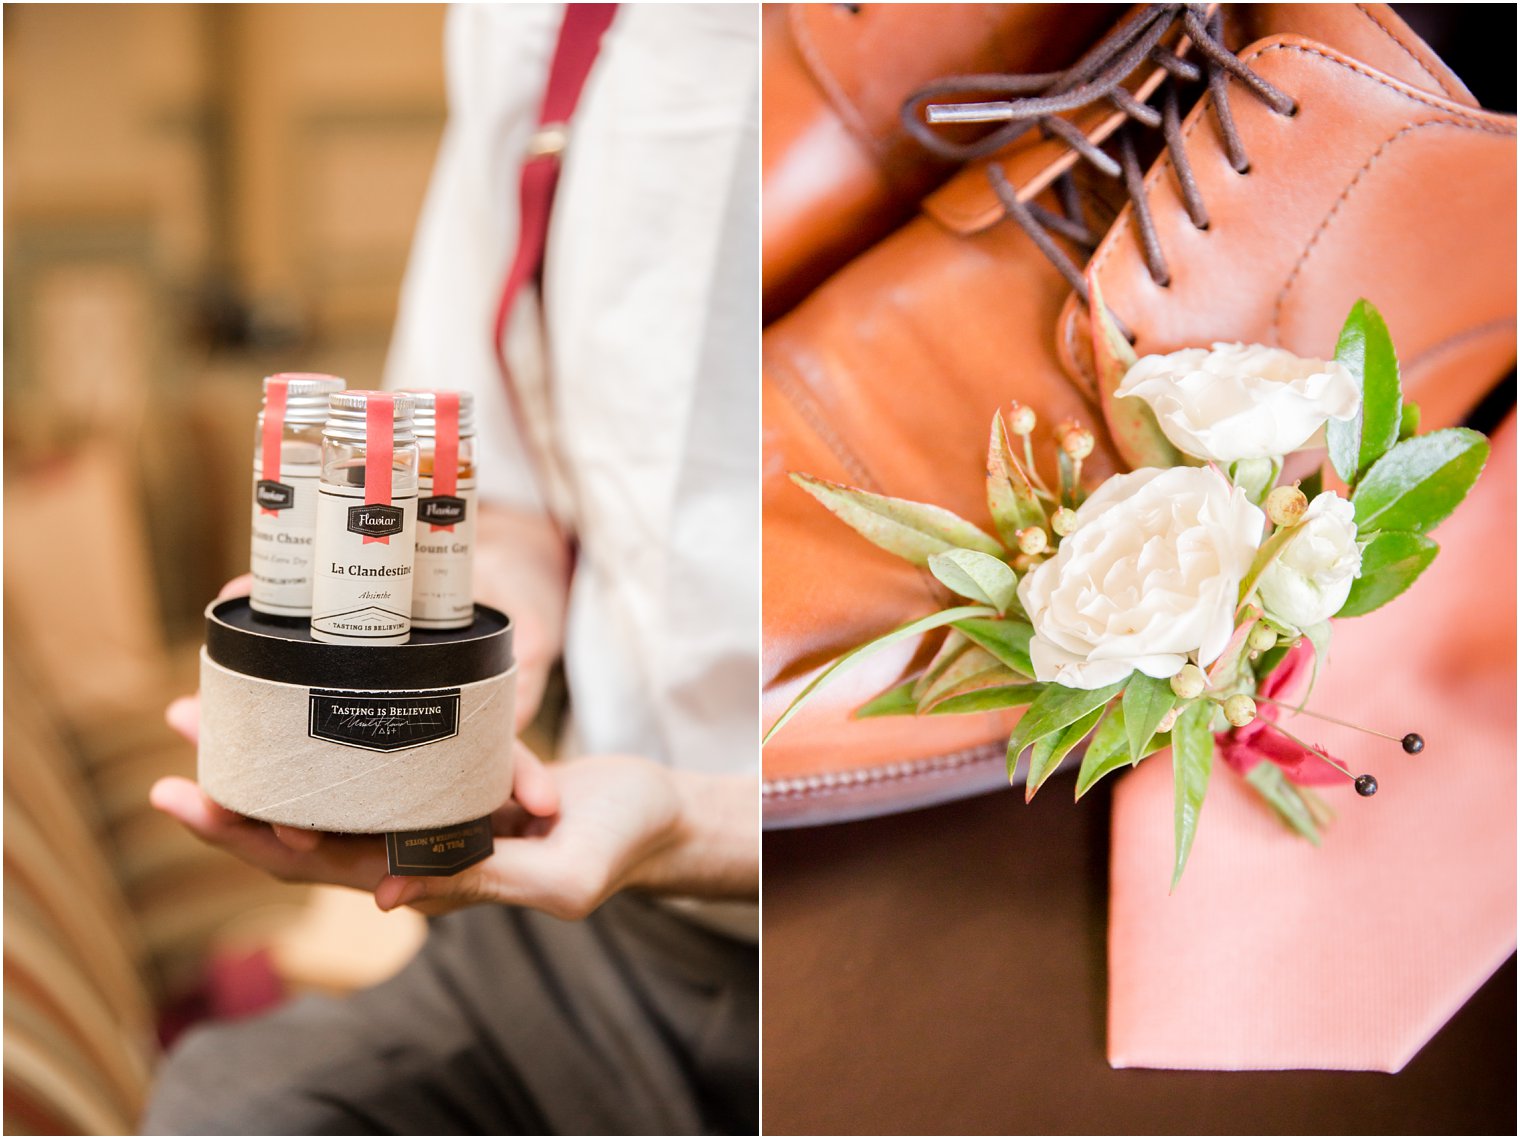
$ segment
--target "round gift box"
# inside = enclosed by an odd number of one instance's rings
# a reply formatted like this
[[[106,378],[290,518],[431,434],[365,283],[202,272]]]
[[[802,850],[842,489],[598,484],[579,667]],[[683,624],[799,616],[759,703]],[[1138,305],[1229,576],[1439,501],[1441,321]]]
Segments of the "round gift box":
[[[414,631],[409,644],[394,646],[323,644],[312,639],[305,623],[260,618],[242,597],[212,603],[206,610],[206,642],[201,654],[201,710],[197,777],[206,793],[223,807],[262,821],[321,831],[375,833],[442,827],[480,819],[500,807],[510,794],[515,674],[510,617],[478,604],[472,625],[455,631]]]

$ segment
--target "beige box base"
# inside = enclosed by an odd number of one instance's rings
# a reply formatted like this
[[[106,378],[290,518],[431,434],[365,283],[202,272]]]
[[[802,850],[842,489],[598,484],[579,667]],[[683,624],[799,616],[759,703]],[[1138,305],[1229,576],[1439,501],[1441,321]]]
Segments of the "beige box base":
[[[406,688],[407,697],[426,696],[429,691],[459,693],[457,733],[449,738],[386,752],[342,744],[312,736],[312,688],[249,676],[218,665],[202,649],[199,781],[209,796],[224,807],[262,821],[315,830],[351,833],[376,833],[434,828],[481,819],[505,803],[511,791],[516,667],[486,680],[434,690]],[[358,700],[388,695],[371,690],[346,690]]]

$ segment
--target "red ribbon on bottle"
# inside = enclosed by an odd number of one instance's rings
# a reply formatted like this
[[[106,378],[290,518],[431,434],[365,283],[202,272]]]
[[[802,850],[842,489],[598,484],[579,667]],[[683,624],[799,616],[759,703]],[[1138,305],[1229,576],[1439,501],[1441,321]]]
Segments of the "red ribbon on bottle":
[[[394,396],[389,393],[370,393],[366,400],[365,505],[392,505],[392,475],[394,444]],[[362,544],[380,543],[388,545],[388,536],[363,536]]]
[[[262,434],[262,448],[260,481],[279,482],[284,424],[287,404],[287,394],[288,380],[272,377],[266,383],[265,404]],[[259,514],[274,517],[278,514],[277,510],[260,507]]]
[[[456,495],[459,464],[459,395],[455,392],[439,392],[434,395],[435,435],[432,494],[436,497],[452,497]],[[430,531],[454,531],[454,525],[430,525]]]

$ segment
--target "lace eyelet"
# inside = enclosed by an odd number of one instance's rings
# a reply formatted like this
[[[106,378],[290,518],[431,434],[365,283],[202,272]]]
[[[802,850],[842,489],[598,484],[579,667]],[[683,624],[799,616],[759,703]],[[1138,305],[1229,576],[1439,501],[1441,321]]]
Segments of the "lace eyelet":
[[[1279,113],[1285,117],[1291,119],[1297,117],[1300,111],[1300,103],[1296,100],[1291,100],[1289,108],[1285,111]]]
[[[852,16],[860,14],[863,5],[857,3],[840,3],[835,6],[843,9],[848,14]]]
[[[1202,225],[1195,224],[1194,227],[1197,232],[1209,232],[1212,223],[1205,221]]]
[[[1252,167],[1249,161],[1239,168],[1234,168],[1236,173],[1241,176],[1247,176],[1251,173]]]

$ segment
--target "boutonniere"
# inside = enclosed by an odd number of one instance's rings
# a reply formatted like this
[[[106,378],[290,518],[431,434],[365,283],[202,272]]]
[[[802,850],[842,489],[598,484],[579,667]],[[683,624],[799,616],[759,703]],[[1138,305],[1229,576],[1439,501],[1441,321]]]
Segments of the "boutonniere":
[[[1487,461],[1487,439],[1464,427],[1419,434],[1419,408],[1403,399],[1397,357],[1383,318],[1365,299],[1353,307],[1330,360],[1306,359],[1273,347],[1222,343],[1138,359],[1093,290],[1093,348],[1105,420],[1116,450],[1132,469],[1088,488],[1081,470],[1096,441],[1081,423],[1063,422],[1051,433],[1060,480],[1048,486],[1034,464],[1035,412],[1014,402],[993,415],[987,455],[986,495],[991,531],[932,504],[882,496],[794,472],[792,480],[866,540],[929,570],[959,601],[845,653],[814,678],[768,730],[767,741],[821,685],[876,648],[929,633],[942,638],[927,666],[857,709],[856,716],[957,714],[1023,707],[1006,747],[1010,781],[1024,763],[1026,798],[1032,797],[1068,755],[1080,754],[1077,799],[1106,775],[1169,749],[1174,774],[1175,834],[1174,887],[1184,870],[1216,756],[1245,780],[1291,829],[1316,844],[1331,814],[1310,786],[1350,778],[1364,797],[1378,789],[1372,774],[1357,774],[1288,724],[1305,706],[1329,651],[1333,620],[1368,615],[1405,592],[1439,552],[1428,533],[1462,502]],[[1420,735],[1380,732],[1412,754],[1424,749]],[[1339,487],[1326,489],[1325,454]]]

